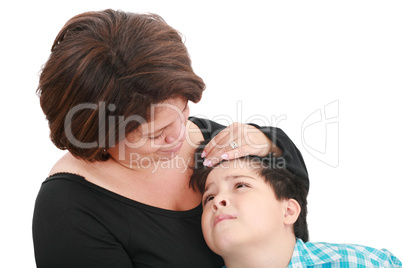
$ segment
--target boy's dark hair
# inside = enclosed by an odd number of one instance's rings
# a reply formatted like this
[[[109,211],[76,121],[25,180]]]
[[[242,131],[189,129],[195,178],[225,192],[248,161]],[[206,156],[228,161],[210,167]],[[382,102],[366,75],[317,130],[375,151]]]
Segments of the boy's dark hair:
[[[253,167],[257,167],[256,172],[264,178],[267,183],[272,187],[276,197],[278,200],[289,199],[295,199],[299,204],[301,208],[300,214],[297,220],[293,225],[293,229],[296,237],[306,242],[309,240],[309,235],[307,221],[307,203],[308,187],[306,183],[306,179],[296,175],[290,171],[286,169],[286,165],[277,165],[278,161],[276,157],[270,156],[263,158],[255,156],[247,156],[241,158],[245,161],[252,161]],[[201,154],[208,141],[204,141],[197,149],[194,158],[194,171],[190,179],[190,185],[194,190],[198,190],[202,193],[204,193],[207,177],[214,167],[205,167],[203,164],[203,159],[201,158]]]

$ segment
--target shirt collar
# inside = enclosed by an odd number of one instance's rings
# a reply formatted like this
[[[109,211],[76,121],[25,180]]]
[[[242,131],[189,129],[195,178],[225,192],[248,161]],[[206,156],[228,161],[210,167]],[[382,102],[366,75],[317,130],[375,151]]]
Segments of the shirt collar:
[[[304,267],[322,264],[329,263],[338,260],[343,257],[337,251],[325,244],[321,244],[319,248],[314,247],[312,243],[305,244],[301,239],[297,239],[297,241],[293,253],[291,260],[288,267],[296,268],[297,267]]]

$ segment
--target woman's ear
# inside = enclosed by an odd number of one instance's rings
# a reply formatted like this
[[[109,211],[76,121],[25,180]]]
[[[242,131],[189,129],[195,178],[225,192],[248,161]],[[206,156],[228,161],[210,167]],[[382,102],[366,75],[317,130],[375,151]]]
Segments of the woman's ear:
[[[284,220],[284,224],[289,225],[293,225],[297,220],[300,214],[301,210],[301,208],[298,202],[294,199],[286,199],[288,200],[284,200],[285,209]]]

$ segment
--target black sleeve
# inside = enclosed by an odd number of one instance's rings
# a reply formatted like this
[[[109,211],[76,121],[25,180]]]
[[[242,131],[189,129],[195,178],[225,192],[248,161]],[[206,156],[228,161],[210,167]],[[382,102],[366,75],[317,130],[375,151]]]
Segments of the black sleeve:
[[[201,131],[205,141],[211,139],[215,136],[222,130],[227,127],[210,120],[194,117],[190,117],[189,120],[198,126],[198,127]]]
[[[33,220],[33,235],[36,263],[38,268],[73,268],[103,267],[114,268],[133,268],[130,258],[119,241],[108,230],[107,225],[102,221],[94,208],[104,205],[102,203],[96,204],[89,199],[85,199],[85,195],[88,196],[88,191],[84,192],[76,183],[68,181],[44,182],[40,190],[35,205]],[[80,197],[84,194],[84,198]]]

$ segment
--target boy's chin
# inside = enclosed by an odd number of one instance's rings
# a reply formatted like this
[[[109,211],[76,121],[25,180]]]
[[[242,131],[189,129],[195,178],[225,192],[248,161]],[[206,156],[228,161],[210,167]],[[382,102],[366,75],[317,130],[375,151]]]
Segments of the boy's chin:
[[[215,238],[214,243],[209,243],[208,245],[211,249],[213,251],[217,254],[221,256],[225,256],[227,254],[231,254],[235,251],[241,248],[243,243],[236,237],[232,235],[220,235],[219,237]]]

